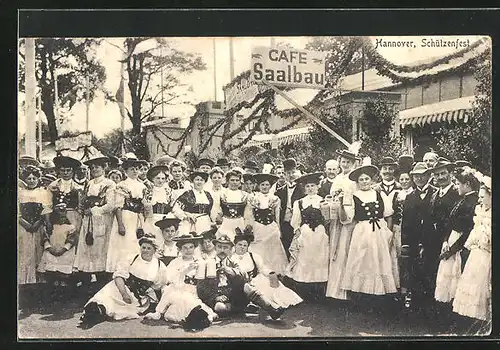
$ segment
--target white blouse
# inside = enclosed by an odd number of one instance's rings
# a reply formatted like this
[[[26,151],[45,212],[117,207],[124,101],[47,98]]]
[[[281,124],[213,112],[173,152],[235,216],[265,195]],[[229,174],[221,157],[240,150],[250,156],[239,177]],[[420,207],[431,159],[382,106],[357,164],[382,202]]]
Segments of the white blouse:
[[[239,269],[243,272],[250,273],[254,268],[254,264],[251,257],[249,251],[241,255],[235,253],[231,256],[231,260],[237,263]],[[271,271],[268,267],[266,267],[261,256],[255,253],[252,253],[253,259],[255,260],[255,264],[259,273],[268,276]]]
[[[150,261],[143,260],[140,254],[129,254],[128,256],[118,262],[116,271],[113,274],[113,278],[120,277],[124,278],[125,280],[129,278],[130,274],[142,279],[153,282],[153,288],[158,289],[166,283],[166,268],[164,264],[160,262],[154,255]],[[133,261],[136,256],[138,257]]]
[[[302,202],[302,210],[310,206],[319,209],[320,207],[320,202],[324,200],[321,196],[317,195],[308,195],[299,200],[294,202],[292,214],[292,218],[290,223],[294,230],[299,229],[302,225],[302,220],[301,211],[299,206],[299,202]]]
[[[105,193],[106,199],[106,204],[101,207],[92,207],[91,210],[93,216],[98,216],[110,213],[114,210],[115,206],[115,191],[116,185],[113,180],[108,179],[103,176],[89,180],[88,185],[86,196],[95,196],[99,195],[101,191],[107,186],[108,187]]]

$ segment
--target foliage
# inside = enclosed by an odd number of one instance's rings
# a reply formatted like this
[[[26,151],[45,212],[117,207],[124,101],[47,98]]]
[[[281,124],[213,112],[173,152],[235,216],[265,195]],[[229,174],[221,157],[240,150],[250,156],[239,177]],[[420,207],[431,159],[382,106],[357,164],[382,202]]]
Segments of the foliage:
[[[382,158],[389,156],[397,159],[405,151],[402,138],[398,135],[393,134],[394,121],[398,116],[397,111],[394,107],[381,100],[372,100],[367,102],[360,118],[360,125],[362,129],[361,138],[362,143],[359,152],[360,157],[370,157],[372,164],[377,165]]]
[[[492,123],[492,96],[491,92],[492,84],[492,70],[491,61],[487,59],[476,71],[474,75],[479,84],[476,88],[476,98],[473,104],[472,112],[468,114],[469,121],[466,123],[462,121],[444,126],[440,129],[437,135],[437,144],[439,148],[439,153],[453,160],[468,160],[480,171],[486,174],[491,174],[492,140],[491,121]]]
[[[40,94],[41,108],[46,116],[49,129],[50,140],[53,144],[58,137],[54,99],[54,76],[57,75],[58,96],[60,107],[71,109],[76,103],[85,99],[86,86],[85,81],[88,76],[90,86],[89,93],[90,101],[94,98],[97,91],[103,90],[103,84],[106,78],[105,67],[96,59],[96,47],[100,44],[100,39],[41,38],[35,40],[36,77]],[[25,92],[25,56],[23,48],[25,44],[24,39],[20,41],[19,59],[19,88],[21,92]]]

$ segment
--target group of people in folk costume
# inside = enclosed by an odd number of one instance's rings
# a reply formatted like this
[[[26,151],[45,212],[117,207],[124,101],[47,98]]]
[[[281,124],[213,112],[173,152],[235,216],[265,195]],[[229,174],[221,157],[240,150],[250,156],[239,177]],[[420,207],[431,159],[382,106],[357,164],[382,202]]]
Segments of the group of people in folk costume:
[[[338,158],[327,161],[322,172],[302,173],[294,158],[260,172],[256,162],[248,161],[241,167],[232,167],[227,160],[200,159],[192,171],[181,161],[162,155],[153,165],[128,153],[123,158],[99,157],[82,162],[69,157],[60,156],[42,164],[30,157],[20,157],[18,283],[26,288],[42,279],[54,286],[53,298],[61,298],[69,287],[90,285],[94,279],[101,288],[85,305],[81,325],[90,326],[109,318],[122,319],[143,317],[180,323],[190,329],[201,329],[209,326],[215,319],[246,310],[252,303],[277,320],[288,307],[301,303],[334,300],[356,304],[367,301],[370,309],[381,304],[377,300],[397,299],[409,308],[421,305],[429,298],[436,299],[441,318],[453,313],[488,322],[491,316],[491,179],[474,170],[465,161],[452,162],[428,152],[420,163],[411,156],[401,156],[398,161],[386,156],[378,165],[362,164],[356,153],[338,151]]]

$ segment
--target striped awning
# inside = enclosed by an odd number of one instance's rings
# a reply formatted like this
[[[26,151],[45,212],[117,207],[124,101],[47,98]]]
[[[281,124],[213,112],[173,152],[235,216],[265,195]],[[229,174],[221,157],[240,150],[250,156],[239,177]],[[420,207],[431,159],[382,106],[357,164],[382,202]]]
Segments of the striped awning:
[[[476,97],[473,96],[443,101],[437,103],[425,105],[410,109],[400,111],[399,118],[400,127],[403,128],[407,126],[418,126],[439,122],[449,122],[462,120],[466,123],[469,119],[469,115],[472,109],[472,103]]]
[[[309,127],[305,127],[287,130],[276,134],[265,134],[257,135],[253,136],[251,140],[245,146],[256,146],[266,144],[272,144],[273,146],[277,146],[288,143],[298,141],[298,142],[307,140],[312,127],[307,126]]]

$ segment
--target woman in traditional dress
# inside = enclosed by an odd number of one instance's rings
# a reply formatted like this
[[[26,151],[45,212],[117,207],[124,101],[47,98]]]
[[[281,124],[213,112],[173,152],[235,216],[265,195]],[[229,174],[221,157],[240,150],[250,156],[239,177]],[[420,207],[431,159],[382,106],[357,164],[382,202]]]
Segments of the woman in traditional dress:
[[[107,175],[108,178],[117,184],[123,180],[123,175],[120,170],[116,169],[114,169],[110,171],[109,172]]]
[[[113,279],[87,302],[84,308],[84,312],[81,318],[82,323],[82,327],[90,327],[98,323],[105,321],[107,317],[117,320],[139,318],[140,314],[143,313],[150,308],[150,304],[157,302],[155,291],[160,289],[166,284],[166,266],[156,258],[155,253],[157,248],[154,235],[150,234],[146,234],[139,239],[140,252],[136,254],[123,255],[118,264],[116,270],[113,275]]]
[[[491,178],[483,176],[481,189],[479,193],[480,205],[476,207],[474,222],[474,226],[464,246],[470,253],[463,272],[458,282],[455,298],[453,302],[453,312],[463,316],[484,321],[491,321],[491,236],[492,232],[491,221]]]
[[[162,239],[163,245],[158,248],[157,255],[158,257],[166,266],[179,255],[178,248],[174,239],[174,238],[178,236],[178,231],[180,220],[174,217],[166,217],[166,215],[163,219],[156,222],[155,226],[161,230],[162,235]]]
[[[256,185],[257,185],[254,177],[254,173],[244,173],[242,176],[243,180],[242,189],[245,192],[249,194],[254,194],[256,191]]]
[[[349,175],[355,164],[360,159],[354,154],[347,151],[337,152],[339,156],[339,165],[341,169],[341,173],[334,178],[330,191],[331,201],[328,197],[331,206],[330,221],[328,229],[330,234],[330,248],[329,271],[326,296],[338,300],[349,300],[346,290],[340,287],[345,271],[347,259],[351,241],[352,232],[356,223],[351,220],[343,220],[339,217],[340,211],[340,206],[349,207],[353,205],[349,200],[357,187],[356,183],[349,179]],[[339,200],[341,197],[347,199],[341,204]]]
[[[185,171],[188,169],[185,163],[178,160],[174,160],[169,163],[169,167],[171,178],[171,180],[167,183],[172,192],[172,201],[174,201],[183,193],[188,190],[192,189],[192,185],[185,177]]]
[[[26,188],[20,188],[18,193],[19,209],[18,242],[18,282],[21,286],[27,284],[33,284],[37,282],[36,271],[39,261],[42,255],[41,240],[46,227],[50,229],[50,220],[49,215],[52,211],[52,201],[51,194],[44,188],[38,186],[41,173],[38,168],[30,165],[26,165],[20,174],[20,179],[26,184]]]
[[[216,233],[218,229],[216,225],[213,225],[211,229],[207,231],[201,233],[202,240],[195,250],[195,255],[205,260],[210,259],[214,259],[217,254],[214,243],[213,243],[216,238]]]
[[[203,329],[209,326],[212,321],[217,317],[217,314],[200,300],[197,294],[197,281],[206,277],[206,265],[203,259],[196,257],[194,253],[196,247],[201,239],[201,237],[195,237],[192,233],[174,238],[177,246],[180,252],[180,256],[171,261],[166,270],[166,279],[168,284],[162,288],[162,295],[154,313],[149,313],[144,317],[157,320],[163,317],[167,321],[183,324],[186,329]]]
[[[118,262],[122,257],[131,254],[139,254],[139,248],[137,241],[138,228],[142,228],[144,219],[144,205],[143,201],[146,190],[146,186],[137,179],[140,162],[135,158],[125,158],[123,162],[122,166],[127,176],[128,177],[116,186],[116,200],[115,204],[117,220],[113,224],[110,236],[109,246],[106,263],[106,271],[112,273],[116,270]]]
[[[392,269],[392,263],[390,251],[390,246],[393,240],[393,234],[389,229],[384,219],[384,205],[380,194],[372,188],[373,180],[378,174],[378,168],[371,165],[366,165],[353,170],[349,175],[349,179],[356,181],[359,189],[352,194],[352,199],[340,198],[341,203],[347,200],[352,201],[354,205],[349,207],[340,205],[340,219],[345,222],[352,220],[357,221],[353,231],[350,247],[348,254],[344,276],[341,285],[342,289],[357,293],[379,296],[398,292]],[[372,308],[376,299],[370,298]]]
[[[271,186],[278,180],[277,176],[270,174],[253,174],[260,190],[248,199],[252,209],[251,211],[250,222],[253,228],[255,239],[250,248],[250,251],[259,255],[263,258],[266,265],[278,274],[283,274],[288,263],[288,259],[280,238],[281,234],[279,223],[281,205],[278,197],[269,193]]]
[[[172,211],[175,216],[181,220],[179,227],[179,235],[189,234],[189,232],[196,232],[198,234],[211,228],[212,222],[210,215],[212,211],[213,201],[211,194],[203,189],[209,175],[204,172],[195,171],[190,174],[190,178],[193,184],[193,189],[186,191],[178,197],[175,203]]]
[[[306,196],[294,202],[292,213],[291,225],[294,230],[294,235],[290,249],[291,256],[289,265],[287,267],[287,275],[295,282],[298,294],[306,301],[320,301],[324,299],[326,292],[326,286],[328,278],[329,238],[325,230],[325,220],[320,209],[320,204],[323,198],[317,194],[322,173],[305,174],[294,181],[303,185],[305,190]]]
[[[83,216],[82,226],[79,235],[76,257],[74,264],[75,268],[79,271],[86,274],[95,274],[98,281],[107,283],[111,277],[106,271],[106,264],[110,235],[114,217],[115,201],[115,182],[105,177],[105,168],[110,159],[106,157],[99,157],[84,162],[89,166],[92,178],[87,184],[84,189],[82,204]]]
[[[211,180],[212,186],[207,190],[211,194],[214,201],[214,204],[212,208],[211,217],[214,221],[217,217],[219,208],[220,208],[220,198],[224,191],[223,181],[225,174],[220,167],[214,167],[211,171],[209,175]]]
[[[457,284],[461,274],[463,257],[461,252],[468,237],[474,225],[474,213],[478,200],[479,181],[474,176],[472,171],[468,169],[463,171],[455,176],[458,186],[458,191],[461,198],[451,211],[447,223],[446,232],[450,232],[443,242],[436,281],[435,299],[440,302],[447,303],[451,302],[455,295]]]
[[[147,179],[153,183],[153,186],[147,190],[145,198],[145,209],[146,217],[144,227],[147,232],[156,234],[158,246],[163,247],[163,238],[161,230],[154,224],[165,216],[174,217],[172,213],[171,189],[167,186],[167,181],[169,174],[169,170],[167,166],[153,166],[148,171],[146,175]]]
[[[240,271],[247,273],[249,277],[249,282],[259,292],[276,308],[287,308],[301,303],[302,299],[293,291],[285,286],[279,281],[278,277],[281,273],[267,266],[263,258],[252,250],[252,246],[254,241],[254,234],[248,231],[244,232],[237,230],[234,241],[235,243],[235,252],[232,256],[233,261],[237,263]]]
[[[247,201],[249,194],[239,189],[242,175],[239,172],[231,171],[226,174],[228,188],[224,189],[220,197],[220,208],[218,211],[218,221],[222,221],[216,236],[227,235],[230,239],[234,239],[235,231],[236,228],[244,229],[248,220],[249,212],[249,207]]]

